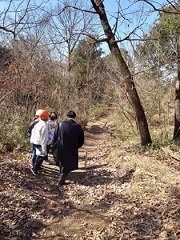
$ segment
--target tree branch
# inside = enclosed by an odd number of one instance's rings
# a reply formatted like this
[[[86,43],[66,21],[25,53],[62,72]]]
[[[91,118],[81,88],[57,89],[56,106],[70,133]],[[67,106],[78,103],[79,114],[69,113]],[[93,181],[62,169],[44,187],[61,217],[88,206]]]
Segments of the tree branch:
[[[16,36],[15,31],[14,31],[2,26],[0,26],[0,30],[2,30],[6,32],[12,33],[14,38],[14,40]]]
[[[145,2],[151,6],[154,10],[158,12],[162,12],[170,14],[180,14],[180,11],[176,8],[175,7],[175,6],[168,1],[169,4],[176,10],[178,11],[173,12],[175,11],[170,11],[163,9],[156,8],[153,3],[150,2],[146,0],[139,0],[136,2]]]

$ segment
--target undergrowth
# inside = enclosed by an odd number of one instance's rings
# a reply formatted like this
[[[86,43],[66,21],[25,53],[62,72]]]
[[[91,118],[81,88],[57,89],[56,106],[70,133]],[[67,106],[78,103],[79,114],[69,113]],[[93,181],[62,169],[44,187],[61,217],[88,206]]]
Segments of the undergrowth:
[[[17,114],[12,117],[14,118],[9,119],[8,122],[4,123],[3,124],[3,120],[1,120],[2,126],[0,129],[0,152],[3,153],[10,151],[13,151],[14,149],[23,150],[27,149],[30,144],[29,143],[29,139],[26,134],[26,130],[29,123],[25,120],[25,118],[18,114]]]
[[[180,152],[179,147],[179,142],[172,142],[172,133],[173,125],[168,128],[164,128],[164,124],[151,128],[150,131],[152,138],[152,144],[148,146],[142,147],[140,144],[140,137],[138,133],[137,128],[134,122],[130,122],[121,112],[115,109],[114,113],[109,116],[108,124],[108,128],[113,134],[115,138],[122,142],[128,142],[132,143],[137,146],[137,150],[142,152],[151,151],[158,151],[161,147],[165,146],[169,146],[173,151]],[[0,153],[4,153],[8,151],[12,151],[15,149],[19,149],[24,150],[29,149],[30,144],[29,143],[29,139],[26,134],[27,127],[31,123],[27,119],[25,115],[19,114],[17,113],[11,117],[7,119],[2,116],[0,120],[2,125],[0,129]],[[102,103],[103,104],[97,104],[90,107],[86,113],[82,113],[80,123],[83,128],[92,120],[97,119],[104,116],[109,110],[107,107],[107,105]]]

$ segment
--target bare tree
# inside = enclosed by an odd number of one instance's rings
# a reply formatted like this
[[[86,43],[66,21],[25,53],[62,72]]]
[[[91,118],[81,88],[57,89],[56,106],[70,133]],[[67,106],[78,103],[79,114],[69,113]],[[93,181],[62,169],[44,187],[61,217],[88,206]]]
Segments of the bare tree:
[[[64,89],[62,92],[62,97],[66,100],[64,101],[67,105],[71,105],[70,98],[76,99],[76,92],[73,85],[73,79],[72,66],[73,68],[72,54],[79,42],[85,37],[82,33],[93,33],[92,23],[94,16],[89,14],[87,14],[83,11],[76,9],[83,9],[83,7],[86,7],[84,1],[78,0],[74,1],[70,0],[62,0],[52,9],[50,13],[51,14],[47,13],[47,17],[50,16],[47,26],[48,31],[47,32],[46,42],[49,42],[50,46],[52,47],[53,51],[52,51],[56,59],[63,62],[65,67],[65,74],[64,79],[63,86],[60,87]],[[74,8],[69,8],[73,3]]]
[[[176,84],[175,101],[175,119],[174,130],[173,139],[176,140],[180,138],[180,38],[177,43],[177,79]]]
[[[89,14],[86,14],[82,11],[76,10],[78,9],[82,9],[84,5],[84,3],[83,2],[78,0],[74,1],[70,0],[64,0],[59,3],[51,13],[51,16],[50,21],[48,27],[48,34],[50,42],[53,46],[55,50],[59,53],[59,56],[64,58],[68,64],[68,72],[70,72],[72,66],[71,59],[71,55],[73,51],[78,43],[78,42],[84,38],[83,33],[88,33],[87,32],[91,33],[93,32],[92,25],[93,20],[93,16]],[[74,8],[70,8],[71,4],[73,4]]]
[[[121,71],[121,77],[120,81],[123,81],[126,87],[126,90],[129,97],[131,101],[131,103],[136,113],[136,118],[137,124],[139,131],[142,145],[147,145],[151,143],[151,139],[145,114],[141,103],[133,80],[133,76],[130,71],[123,57],[122,56],[120,49],[115,38],[115,34],[113,32],[111,28],[108,20],[107,17],[103,3],[103,1],[99,0],[91,0],[91,2],[96,12],[99,16],[106,38],[106,41],[109,47],[112,54],[115,58]]]
[[[48,39],[51,49],[58,49],[61,56],[67,57],[68,61],[64,62],[67,64],[68,73],[70,73],[71,67],[71,55],[77,43],[81,40],[84,35],[91,37],[94,41],[107,43],[108,46],[112,54],[116,60],[120,70],[119,83],[125,87],[127,94],[136,115],[136,120],[141,140],[141,145],[147,145],[151,143],[151,137],[149,131],[145,113],[135,86],[134,78],[134,74],[129,67],[121,51],[120,45],[125,41],[130,43],[138,41],[144,41],[148,39],[142,39],[142,25],[146,23],[146,17],[156,11],[165,11],[164,5],[159,4],[155,4],[155,1],[148,1],[144,0],[134,1],[128,1],[130,5],[123,9],[120,0],[116,0],[117,6],[117,10],[115,14],[105,11],[103,0],[92,0],[87,3],[92,3],[91,8],[83,4],[80,0],[72,1],[59,1],[61,4],[55,9],[47,8],[45,0],[37,1],[28,0],[26,1],[22,1],[8,0],[6,9],[0,13],[0,31],[9,34],[10,32],[15,40],[21,34],[23,37],[28,35],[33,28],[38,28],[38,26],[50,26],[49,31],[49,37],[47,37],[47,31],[43,38],[45,44]],[[130,16],[134,21],[136,10],[131,11],[130,8],[131,5],[143,3],[143,8],[139,10],[140,15],[140,19],[136,26],[131,25]],[[98,23],[93,22],[94,16],[99,18],[101,29],[95,30],[99,27]],[[70,81],[70,74],[67,80],[67,88],[69,91]],[[107,16],[110,16],[111,20],[113,20],[113,27],[111,27],[110,22]],[[123,22],[126,22],[126,30],[121,28]],[[149,10],[145,11],[145,5],[149,5]],[[173,5],[173,1],[168,0],[167,3]],[[35,56],[32,49],[31,58]],[[43,77],[45,72],[41,71]],[[63,49],[67,49],[63,53]],[[52,54],[56,54],[54,50]],[[34,46],[36,50],[36,43]]]
[[[43,11],[42,6],[43,6],[45,2],[44,0],[38,1],[38,3],[35,2],[31,0],[23,1],[24,0],[19,1],[7,0],[5,4],[1,5],[4,6],[4,11],[3,9],[0,13],[0,32],[10,34],[12,34],[14,39],[22,32],[30,29],[30,27],[36,26],[41,23],[41,19],[39,14],[36,14],[36,11],[39,10]]]

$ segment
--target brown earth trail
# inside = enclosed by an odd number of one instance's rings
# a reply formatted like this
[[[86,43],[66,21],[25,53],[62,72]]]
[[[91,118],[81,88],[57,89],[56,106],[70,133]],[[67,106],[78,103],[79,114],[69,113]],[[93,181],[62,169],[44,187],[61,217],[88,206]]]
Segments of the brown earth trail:
[[[85,144],[80,151],[79,169],[70,174],[68,184],[63,186],[58,186],[58,168],[53,165],[44,165],[44,171],[37,176],[33,176],[30,171],[28,159],[30,154],[17,152],[6,154],[1,161],[0,168],[1,177],[0,208],[1,215],[0,230],[0,239],[25,240],[35,239],[70,240],[106,240],[115,239],[129,240],[179,239],[178,220],[178,203],[179,195],[177,192],[178,176],[178,171],[177,167],[161,164],[162,172],[168,169],[170,174],[176,179],[172,179],[171,183],[167,183],[165,179],[159,179],[158,174],[152,173],[150,168],[144,170],[144,165],[137,159],[140,159],[146,166],[150,159],[152,167],[158,166],[156,157],[145,154],[135,153],[135,147],[129,148],[129,144],[120,144],[116,142],[108,126],[109,113],[98,120],[88,124],[85,134]],[[171,197],[165,195],[160,199],[159,192],[168,191],[171,187]],[[116,162],[114,159],[112,153],[116,148],[119,154],[115,156]],[[150,178],[151,190],[147,189],[147,184]],[[86,151],[87,153],[87,164],[84,168]]]

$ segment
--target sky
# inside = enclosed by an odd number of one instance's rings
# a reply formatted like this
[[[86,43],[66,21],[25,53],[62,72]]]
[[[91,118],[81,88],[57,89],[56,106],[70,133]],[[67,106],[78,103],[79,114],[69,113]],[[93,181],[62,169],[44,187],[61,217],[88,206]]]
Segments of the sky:
[[[135,26],[136,28],[137,21],[145,21],[147,23],[152,24],[157,15],[156,13],[148,12],[148,9],[140,7],[140,4],[142,7],[143,1],[133,0],[105,0],[103,1],[105,8],[106,12],[110,20],[111,25],[112,27],[116,19],[113,17],[117,16],[113,13],[117,12],[118,6],[117,2],[119,2],[121,7],[121,12],[123,12],[123,16],[124,16],[129,20],[129,24],[128,26],[121,22],[119,28],[128,27],[130,32]],[[4,7],[9,5],[10,0],[0,0],[0,14],[4,8]],[[164,0],[150,0],[150,2],[154,4],[158,7],[164,2],[167,2]],[[46,0],[47,4],[54,5],[58,4],[57,3],[57,2],[61,2],[61,0]],[[25,1],[19,0],[15,0],[11,2],[21,3],[20,7],[21,5],[22,7],[22,2],[27,4],[28,0],[23,0]],[[142,16],[141,15],[141,20],[137,16],[139,10],[144,12],[145,17]],[[149,10],[153,10],[151,6],[147,4],[143,6],[148,6]],[[33,0],[40,4],[42,0]],[[136,2],[136,4],[132,4],[132,2]],[[147,20],[144,18],[147,17]],[[73,0],[68,0],[71,1]],[[131,13],[134,12],[133,14]]]
[[[121,39],[125,37],[127,35],[139,25],[143,23],[143,26],[137,32],[139,36],[142,36],[142,34],[148,31],[157,17],[157,13],[153,13],[153,10],[151,6],[146,4],[145,3],[143,7],[143,1],[133,0],[104,0],[104,4],[107,15],[109,19],[109,22],[113,30],[116,15],[115,13],[117,12],[118,6],[117,2],[119,2],[121,6],[121,13],[124,13],[123,14],[120,19],[118,27],[118,33],[116,36],[117,39]],[[4,8],[5,4],[9,4],[9,0],[0,0],[0,11],[1,13]],[[164,0],[150,0],[151,3],[155,2],[157,8],[161,6],[158,4],[161,4],[167,1]],[[56,4],[57,4],[58,0],[47,0],[46,3],[51,3],[51,5]],[[103,47],[106,52],[110,51],[109,50],[107,44],[103,44]],[[16,0],[15,3],[22,2],[27,4],[28,0],[21,1]],[[128,42],[126,41],[124,46],[128,47]],[[36,1],[36,2],[40,3],[41,1],[40,0]],[[132,4],[132,2],[136,2],[136,4]],[[61,2],[60,0],[58,1]]]
[[[135,27],[138,21],[142,22],[144,21],[150,25],[154,22],[157,17],[158,13],[153,10],[152,6],[142,1],[134,0],[104,0],[104,4],[107,15],[109,12],[109,15],[113,15],[113,13],[117,12],[118,6],[117,2],[119,2],[121,7],[121,9],[120,9],[123,14],[129,21],[129,28],[133,27],[132,28],[132,29]],[[153,4],[156,8],[159,8],[164,4],[168,2],[165,0],[150,0],[149,2]],[[113,23],[113,19],[111,17],[111,23]],[[123,27],[123,25],[119,26],[122,27]]]
[[[142,25],[140,29],[136,31],[139,36],[139,37],[148,32],[151,28],[158,17],[158,13],[154,11],[152,7],[148,4],[144,4],[143,1],[127,0],[104,0],[104,4],[106,12],[109,17],[110,21],[109,21],[112,28],[113,28],[115,22],[115,18],[112,17],[117,15],[113,14],[116,13],[118,8],[118,6],[117,2],[119,2],[121,6],[121,11],[123,14],[119,22],[119,26],[118,27],[119,31],[119,35],[115,36],[118,37],[122,39],[122,38],[126,36],[139,25],[143,24]],[[156,7],[159,8],[167,1],[163,0],[158,0],[154,1],[152,0],[148,2],[155,4]],[[123,42],[124,46],[129,50],[130,46],[131,48],[131,43],[130,45],[127,41]],[[109,51],[108,47],[104,45],[106,52],[110,52]],[[127,20],[128,21],[124,21],[124,16]],[[137,2],[133,5],[132,2]]]

